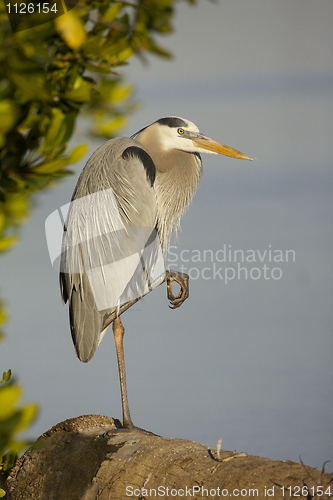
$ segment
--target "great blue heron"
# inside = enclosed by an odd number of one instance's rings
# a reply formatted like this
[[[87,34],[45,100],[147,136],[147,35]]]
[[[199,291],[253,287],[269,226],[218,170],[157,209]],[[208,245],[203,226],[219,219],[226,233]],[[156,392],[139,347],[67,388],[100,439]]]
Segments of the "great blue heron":
[[[88,161],[80,176],[74,191],[65,226],[61,262],[60,283],[63,302],[69,302],[70,328],[77,355],[81,361],[88,362],[93,356],[108,326],[112,323],[117,353],[123,412],[123,428],[133,428],[128,405],[125,375],[123,344],[124,329],[120,317],[125,310],[162,282],[167,281],[168,297],[173,307],[179,307],[188,296],[188,276],[174,271],[165,271],[163,267],[156,271],[157,262],[161,262],[161,254],[165,256],[171,232],[179,223],[180,219],[196,190],[202,171],[201,153],[219,154],[247,160],[251,158],[200,133],[194,123],[180,117],[169,117],[160,119],[136,133],[132,138],[120,138],[109,140],[95,151]],[[172,281],[177,281],[181,288],[177,296],[172,295]]]

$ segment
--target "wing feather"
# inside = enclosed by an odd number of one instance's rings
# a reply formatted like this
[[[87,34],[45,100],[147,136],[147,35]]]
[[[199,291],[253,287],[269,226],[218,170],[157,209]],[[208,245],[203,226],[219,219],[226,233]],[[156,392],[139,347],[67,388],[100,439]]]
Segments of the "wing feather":
[[[147,252],[156,223],[156,199],[154,189],[155,167],[149,155],[137,141],[125,138],[118,138],[107,142],[97,150],[88,161],[79,179],[72,198],[65,225],[61,260],[60,287],[64,302],[69,302],[71,332],[77,355],[79,359],[86,362],[91,359],[101,338],[101,332],[106,315],[113,313],[118,307],[135,295],[139,297],[148,292],[147,279],[143,278],[143,268],[153,270],[159,259],[157,243]]]

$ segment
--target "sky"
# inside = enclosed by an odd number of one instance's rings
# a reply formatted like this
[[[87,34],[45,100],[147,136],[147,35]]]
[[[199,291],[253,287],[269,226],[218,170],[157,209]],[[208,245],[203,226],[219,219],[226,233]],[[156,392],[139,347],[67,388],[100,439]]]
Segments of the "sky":
[[[204,173],[196,196],[182,220],[182,230],[171,244],[168,267],[190,273],[190,297],[179,310],[170,310],[163,285],[124,314],[126,368],[130,409],[134,424],[163,436],[190,439],[214,448],[222,436],[222,448],[280,460],[294,460],[319,468],[332,457],[332,235],[333,32],[331,26],[333,7],[332,0],[258,0],[200,1],[195,8],[180,2],[175,19],[175,32],[159,41],[175,55],[170,62],[151,57],[148,66],[134,59],[122,72],[134,88],[139,107],[123,134],[128,136],[160,117],[175,115],[192,120],[203,133],[256,159],[252,163],[216,155],[202,155]],[[0,353],[1,369],[12,369],[24,386],[26,401],[38,401],[41,414],[28,435],[36,437],[62,420],[85,414],[101,414],[121,419],[121,405],[115,349],[111,330],[88,365],[77,361],[69,332],[68,309],[61,303],[57,273],[52,269],[47,250],[44,225],[48,215],[69,201],[83,164],[100,143],[93,140],[86,158],[74,167],[75,174],[36,198],[31,218],[23,228],[20,243],[0,260],[1,294],[11,314]],[[87,142],[79,125],[73,142]]]

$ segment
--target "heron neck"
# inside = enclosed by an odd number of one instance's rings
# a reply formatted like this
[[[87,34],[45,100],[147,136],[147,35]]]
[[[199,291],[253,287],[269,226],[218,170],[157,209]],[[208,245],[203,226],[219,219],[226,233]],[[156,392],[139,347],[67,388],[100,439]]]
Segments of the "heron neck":
[[[165,252],[173,229],[177,230],[180,224],[180,220],[196,191],[202,170],[202,166],[200,156],[190,153],[179,151],[171,151],[161,155],[161,151],[156,159],[152,153],[151,155],[156,167],[156,176],[154,186],[157,202],[157,225],[162,245]]]

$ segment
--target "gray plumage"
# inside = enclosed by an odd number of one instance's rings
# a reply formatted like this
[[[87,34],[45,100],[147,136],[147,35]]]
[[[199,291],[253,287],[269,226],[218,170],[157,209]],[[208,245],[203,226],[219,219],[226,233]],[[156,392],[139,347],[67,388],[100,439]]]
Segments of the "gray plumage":
[[[87,163],[80,176],[72,198],[72,202],[91,194],[99,192],[103,195],[112,189],[117,205],[119,217],[124,226],[141,226],[153,229],[156,225],[156,197],[149,178],[141,160],[138,156],[130,154],[124,159],[121,155],[131,147],[138,147],[137,141],[125,138],[118,138],[109,141],[96,150]],[[71,332],[77,355],[81,361],[89,361],[93,356],[100,339],[104,321],[115,308],[103,310],[98,309],[86,271],[73,273],[61,272],[60,277],[61,292],[64,302],[69,301],[70,324]],[[69,212],[66,222],[66,232],[73,229],[80,234],[79,241],[90,241],[99,234],[114,234],[117,229],[114,224],[115,215],[114,206],[105,195],[103,211],[101,206],[95,207],[85,203],[82,208],[93,209],[83,213],[77,213],[76,206],[72,203]],[[94,255],[100,248],[105,248],[105,252],[115,252],[118,247],[118,241],[110,243],[106,238],[104,247],[102,241],[93,251]],[[64,252],[62,256],[61,270],[69,270],[72,266],[65,262],[68,253]],[[104,270],[105,262],[101,262],[100,270]],[[140,144],[140,149],[149,157],[144,148]],[[115,276],[113,280],[120,280],[122,276]],[[140,243],[143,249],[146,240]]]
[[[181,217],[195,193],[202,171],[200,153],[219,153],[245,159],[250,158],[201,134],[193,123],[178,117],[168,117],[158,121],[138,132],[135,139],[119,138],[110,140],[97,149],[88,161],[80,176],[75,189],[65,225],[63,249],[61,260],[60,284],[63,301],[69,303],[70,324],[71,332],[77,355],[81,361],[87,362],[92,358],[103,336],[103,328],[109,316],[114,313],[118,314],[120,303],[148,293],[154,267],[159,259],[158,246],[149,245],[156,235],[156,228],[165,255],[172,229],[178,226]],[[147,275],[147,284],[142,277],[142,268]]]

